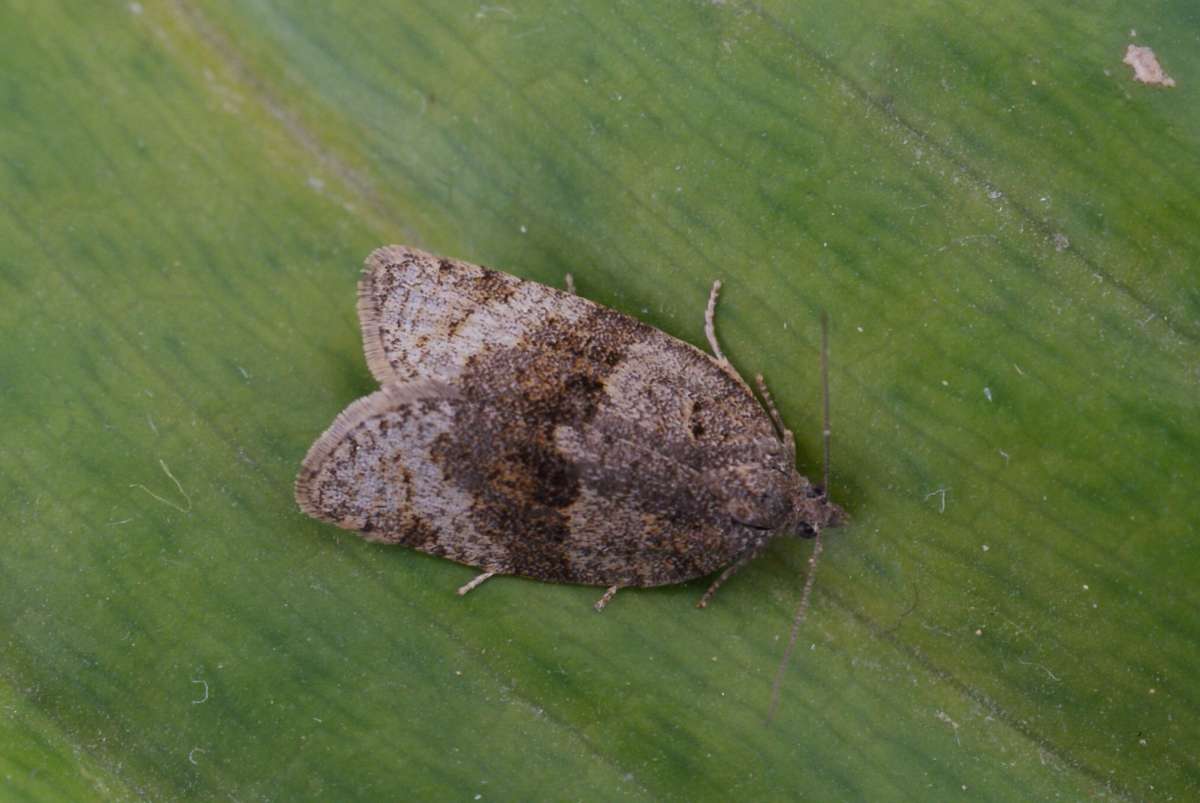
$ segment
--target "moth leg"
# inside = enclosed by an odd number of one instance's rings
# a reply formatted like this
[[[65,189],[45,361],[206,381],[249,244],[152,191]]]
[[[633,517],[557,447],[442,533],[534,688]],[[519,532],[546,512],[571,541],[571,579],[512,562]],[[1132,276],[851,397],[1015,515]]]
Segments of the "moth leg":
[[[457,591],[458,595],[463,596],[490,578],[498,573],[494,571],[485,571],[478,575],[466,584],[460,587]]]
[[[574,280],[572,274],[568,272],[564,276],[565,291],[572,295],[577,295]]]
[[[716,305],[722,284],[720,280],[715,280],[711,288],[705,315],[705,335],[717,361],[729,366],[729,362],[720,348],[715,331],[715,313]]]
[[[764,540],[746,551],[732,564],[726,568],[710,586],[696,604],[696,608],[705,608],[719,587],[739,570],[756,557],[766,546],[769,540]]]
[[[784,424],[766,384],[762,374],[757,374],[755,380],[765,407],[782,438],[792,458],[793,464],[795,461],[796,451],[794,434]]]
[[[714,355],[718,363],[730,376],[743,385],[747,384],[720,348],[715,331],[715,313],[716,305],[722,284],[720,280],[715,280],[711,289],[705,315],[705,334]]]
[[[616,594],[620,587],[615,585],[608,588],[601,597],[594,605],[595,610],[599,612],[603,610]]]

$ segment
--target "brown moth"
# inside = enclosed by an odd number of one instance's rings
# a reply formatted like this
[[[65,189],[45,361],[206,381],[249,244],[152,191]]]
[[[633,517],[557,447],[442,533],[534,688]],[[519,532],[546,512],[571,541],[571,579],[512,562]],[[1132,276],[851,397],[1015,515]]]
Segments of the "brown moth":
[[[617,311],[575,295],[478,266],[392,245],[370,254],[359,285],[358,306],[368,366],[383,388],[351,404],[310,448],[296,482],[295,497],[304,512],[376,542],[397,543],[477,568],[482,573],[458,591],[465,593],[493,575],[517,575],[546,581],[606,587],[599,609],[620,589],[680,583],[725,569],[699,602],[702,607],[722,582],[759,553],[772,538],[783,534],[810,536],[841,521],[844,512],[796,470],[795,438],[783,425],[760,378],[762,404],[724,356],[716,341],[713,320],[720,283],[714,283],[706,314],[706,333],[715,357]]]

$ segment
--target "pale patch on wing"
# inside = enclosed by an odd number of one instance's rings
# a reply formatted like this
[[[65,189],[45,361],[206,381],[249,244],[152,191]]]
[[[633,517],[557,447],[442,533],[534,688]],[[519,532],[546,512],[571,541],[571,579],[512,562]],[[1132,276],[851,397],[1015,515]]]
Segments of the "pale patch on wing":
[[[470,517],[471,497],[446,479],[432,455],[436,439],[452,431],[455,401],[453,391],[443,385],[427,382],[390,386],[350,405],[308,452],[296,484],[296,498],[302,510],[316,518],[362,534],[368,540],[404,544],[420,550],[489,569],[503,570],[504,554],[489,541],[480,538]]]
[[[406,246],[387,246],[370,254],[360,283],[358,308],[367,359],[372,373],[382,384],[419,378],[456,379],[469,358],[486,350],[515,345],[545,325],[548,318],[576,323],[596,307],[592,302],[545,286],[460,261],[441,258]]]
[[[701,447],[723,447],[735,443],[762,442],[766,448],[778,441],[770,419],[747,387],[729,376],[712,357],[686,343],[656,332],[661,335],[630,346],[626,357],[605,381],[605,390],[608,400],[601,408],[600,417],[615,417],[643,422],[647,432],[664,438],[665,443],[694,443]]]

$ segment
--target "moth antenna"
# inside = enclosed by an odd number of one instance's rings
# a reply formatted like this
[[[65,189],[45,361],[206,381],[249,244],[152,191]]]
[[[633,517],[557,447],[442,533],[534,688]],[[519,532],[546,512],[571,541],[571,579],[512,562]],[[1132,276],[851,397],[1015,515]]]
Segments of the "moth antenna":
[[[802,596],[793,621],[788,643],[773,681],[771,696],[766,719],[768,724],[772,721],[777,707],[783,677],[798,639],[800,629],[806,618],[810,603],[817,565],[822,549],[821,528],[816,526],[813,551],[809,559],[809,569],[802,592]]]
[[[823,390],[823,444],[824,448],[823,463],[823,498],[828,500],[830,492],[831,427],[830,418],[830,400],[828,370],[829,337],[828,332],[828,314],[823,310],[820,317],[821,327],[821,374]]]
[[[787,645],[774,679],[766,720],[769,725],[777,709],[782,680],[798,639],[799,631],[807,616],[817,567],[823,548],[820,525],[815,525],[813,550],[809,560],[809,568],[798,607],[793,622]],[[829,339],[828,330],[828,314],[823,310],[820,317],[821,329],[821,376],[823,392],[823,479],[822,498],[828,501],[830,484],[831,423],[828,366]]]

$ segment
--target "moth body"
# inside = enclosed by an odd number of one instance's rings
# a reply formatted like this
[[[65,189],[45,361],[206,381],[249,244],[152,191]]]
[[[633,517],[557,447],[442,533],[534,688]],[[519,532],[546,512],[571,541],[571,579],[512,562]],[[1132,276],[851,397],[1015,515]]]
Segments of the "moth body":
[[[309,450],[296,483],[296,497],[304,512],[373,540],[404,545],[497,574],[610,587],[652,586],[682,582],[743,563],[774,536],[838,524],[843,512],[796,470],[794,442],[771,408],[765,409],[728,363],[630,317],[571,294],[491,270],[393,245],[370,255],[359,288],[359,312],[368,364],[382,389],[351,404]]]

